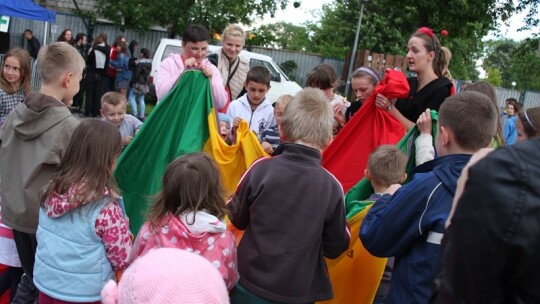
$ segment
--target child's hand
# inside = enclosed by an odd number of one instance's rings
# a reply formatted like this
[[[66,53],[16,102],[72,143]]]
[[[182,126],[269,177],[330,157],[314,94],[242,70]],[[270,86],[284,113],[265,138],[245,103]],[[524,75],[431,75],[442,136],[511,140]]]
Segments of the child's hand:
[[[267,141],[263,141],[261,144],[263,149],[265,149],[263,150],[269,154],[271,154],[273,152],[273,148],[270,143],[266,142]]]
[[[204,65],[203,67],[202,65],[202,69],[201,67],[203,73],[206,77],[211,78],[212,76],[212,71],[208,65]]]
[[[233,128],[238,128],[240,123],[242,120],[243,119],[239,117],[235,117],[237,118],[234,118],[233,123]]]
[[[432,131],[432,121],[429,107],[421,114],[417,121],[417,127],[420,132],[420,134],[427,134],[431,135]]]
[[[123,146],[124,145],[128,145],[130,143],[133,138],[132,136],[124,136],[122,139]]]
[[[338,122],[340,126],[343,126],[345,123],[345,118],[343,114],[342,109],[343,105],[338,103],[337,103],[333,105],[334,119]]]

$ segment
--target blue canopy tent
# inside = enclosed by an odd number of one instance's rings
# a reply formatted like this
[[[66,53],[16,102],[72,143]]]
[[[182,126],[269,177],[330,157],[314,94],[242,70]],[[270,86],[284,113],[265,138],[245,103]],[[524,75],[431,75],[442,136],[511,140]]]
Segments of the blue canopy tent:
[[[44,40],[43,44],[46,44],[46,38],[47,26],[49,22],[56,22],[56,14],[54,11],[48,10],[35,3],[31,0],[0,0],[0,15],[43,21],[47,22],[45,27],[45,31]]]

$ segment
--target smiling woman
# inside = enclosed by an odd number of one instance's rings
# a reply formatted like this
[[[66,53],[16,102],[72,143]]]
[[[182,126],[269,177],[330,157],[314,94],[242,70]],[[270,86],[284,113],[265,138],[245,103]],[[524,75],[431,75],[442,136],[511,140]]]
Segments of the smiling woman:
[[[249,70],[249,61],[245,59],[240,58],[239,55],[243,48],[245,41],[245,32],[239,25],[231,24],[226,27],[223,33],[222,49],[219,53],[209,56],[209,60],[217,67],[220,73],[226,90],[228,94],[228,100],[227,104],[220,112],[225,113],[230,102],[240,97],[243,89],[247,74]]]

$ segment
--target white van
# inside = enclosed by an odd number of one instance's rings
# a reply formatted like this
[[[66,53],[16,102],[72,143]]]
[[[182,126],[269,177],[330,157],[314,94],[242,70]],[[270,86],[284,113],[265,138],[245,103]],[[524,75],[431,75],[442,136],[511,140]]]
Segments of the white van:
[[[302,89],[296,82],[290,80],[274,61],[273,61],[271,57],[264,55],[242,50],[239,56],[248,60],[249,59],[250,67],[257,66],[265,66],[272,74],[271,88],[267,95],[267,96],[272,103],[283,94],[289,94],[294,96],[296,93]],[[152,83],[155,74],[163,60],[168,57],[170,53],[174,53],[178,54],[182,51],[181,40],[162,38],[157,48],[153,55],[152,68],[150,78]],[[208,45],[208,54],[215,53],[221,50],[221,46]]]

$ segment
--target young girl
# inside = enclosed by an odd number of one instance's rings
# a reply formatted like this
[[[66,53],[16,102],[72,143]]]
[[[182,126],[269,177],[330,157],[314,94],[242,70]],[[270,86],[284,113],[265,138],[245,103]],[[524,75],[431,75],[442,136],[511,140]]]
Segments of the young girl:
[[[152,61],[150,58],[150,52],[147,48],[142,48],[140,52],[140,59],[135,62],[134,74],[130,82],[130,87],[132,88],[129,93],[129,97],[128,99],[131,106],[132,114],[137,117],[144,122],[145,116],[145,96],[148,92],[149,75],[151,71],[152,65]],[[137,104],[136,99],[140,106],[140,113],[137,108]]]
[[[517,133],[517,137],[516,141],[518,142],[538,137],[540,136],[540,107],[535,107],[533,108],[529,108],[525,110],[518,114],[518,117],[516,125]]]
[[[119,55],[115,60],[110,60],[110,64],[116,69],[115,82],[115,89],[122,94],[127,98],[128,96],[126,95],[128,86],[132,76],[132,72],[129,70],[128,65],[130,57],[128,46],[125,41],[121,41],[116,47],[116,50]]]
[[[372,93],[376,86],[380,80],[380,76],[378,74],[373,68],[369,67],[361,67],[355,70],[351,76],[351,87],[357,99],[356,101],[351,103],[351,106],[347,108],[345,115],[346,121],[349,121],[352,117],[360,108],[364,102]]]
[[[336,73],[333,67],[327,64],[320,64],[313,69],[307,76],[307,83],[309,87],[321,89],[324,93],[324,94],[332,104],[334,112],[334,127],[333,132],[335,136],[345,124],[345,116],[346,110],[350,105],[346,98],[334,92],[334,90],[337,86],[338,80]]]
[[[115,272],[127,268],[129,255],[131,250],[131,235],[125,215],[122,201],[112,174],[117,159],[122,149],[120,134],[115,126],[107,122],[95,119],[86,119],[74,131],[64,157],[52,178],[42,197],[42,208],[40,208],[37,235],[38,242],[34,270],[34,282],[39,291],[39,304],[58,303],[100,303],[100,291],[109,280],[115,277]]]
[[[516,102],[509,102],[506,108],[506,112],[508,117],[503,127],[503,132],[505,140],[507,145],[511,145],[515,143],[517,139],[518,135],[517,126],[516,127],[517,121],[517,115],[521,112],[520,104]]]
[[[226,229],[226,225],[223,220],[227,212],[227,209],[219,172],[215,163],[210,157],[203,153],[195,153],[179,157],[169,164],[163,178],[163,188],[156,201],[149,211],[148,220],[142,227],[135,241],[130,262],[154,248],[170,247],[182,249],[201,255],[211,262],[220,272],[229,290],[236,284],[238,277],[236,262],[236,247],[233,234]]]
[[[2,126],[8,115],[25,97],[31,90],[30,86],[31,70],[30,57],[27,51],[19,48],[15,48],[8,51],[4,57],[2,65],[2,71],[0,75],[0,127]]]

